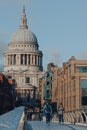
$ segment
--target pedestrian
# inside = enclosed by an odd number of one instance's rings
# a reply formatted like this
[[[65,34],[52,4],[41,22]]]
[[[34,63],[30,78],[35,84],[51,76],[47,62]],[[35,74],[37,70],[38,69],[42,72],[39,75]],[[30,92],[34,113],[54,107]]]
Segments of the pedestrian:
[[[59,123],[63,122],[62,123],[64,122],[63,114],[64,112],[64,108],[62,104],[62,103],[60,103],[58,109],[58,111]]]
[[[45,115],[46,119],[46,123],[50,124],[48,123],[50,123],[50,119],[52,114],[52,108],[49,102],[50,101],[46,101],[46,104],[44,106],[43,111]]]

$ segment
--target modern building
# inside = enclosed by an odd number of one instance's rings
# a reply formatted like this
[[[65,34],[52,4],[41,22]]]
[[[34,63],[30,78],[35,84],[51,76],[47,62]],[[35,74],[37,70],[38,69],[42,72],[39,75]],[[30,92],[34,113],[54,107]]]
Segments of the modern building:
[[[39,50],[39,46],[38,41],[34,33],[29,30],[28,28],[26,15],[25,8],[23,8],[22,16],[21,17],[19,29],[12,35],[10,41],[8,45],[8,49],[4,52],[4,71],[7,75],[9,74],[15,79],[16,83],[17,99],[22,98],[22,100],[28,99],[26,98],[28,97],[33,98],[34,90],[35,86],[36,87],[38,91],[39,79],[40,78],[44,75],[43,66],[42,59],[43,61],[43,54],[41,50]],[[36,92],[37,94],[37,91]]]
[[[79,60],[72,56],[67,62],[63,62],[62,67],[57,67],[59,66],[52,64],[54,63],[49,63],[47,67],[47,70],[44,76],[40,82],[42,84],[41,86],[42,90],[41,98],[41,102],[43,105],[44,99],[50,99],[52,103],[58,104],[57,105],[57,109],[59,105],[62,102],[63,105],[65,110],[64,115],[64,120],[73,122],[87,122],[87,60]]]
[[[47,99],[52,100],[52,72],[51,71],[47,71],[45,75],[45,79],[44,88],[44,99]]]
[[[54,68],[53,73],[53,79],[52,88],[54,88],[53,100],[57,102],[57,107],[61,101],[62,102],[65,109],[66,114],[65,115],[65,119],[67,119],[67,121],[71,121],[72,122],[76,121],[78,122],[83,121],[87,121],[87,103],[87,60],[79,60],[72,56],[68,61],[63,63],[62,68],[56,67],[58,68]]]
[[[53,89],[52,84],[53,80],[52,77],[53,73],[52,75],[53,71],[52,73],[53,68],[55,68],[55,67],[54,63],[49,63],[47,66],[47,70],[42,78],[39,80],[40,84],[41,97],[41,101],[42,107],[45,101],[46,100],[50,100],[48,101],[53,102],[52,98],[53,96]]]

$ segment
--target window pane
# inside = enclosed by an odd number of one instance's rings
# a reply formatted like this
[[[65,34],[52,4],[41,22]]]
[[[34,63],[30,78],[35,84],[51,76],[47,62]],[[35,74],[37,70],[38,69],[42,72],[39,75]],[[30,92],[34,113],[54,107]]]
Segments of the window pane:
[[[81,88],[87,88],[87,79],[82,79],[81,82]]]
[[[26,77],[26,83],[30,83],[30,78],[28,77]]]
[[[77,66],[76,69],[77,67],[80,71],[81,72],[87,72],[87,66]]]

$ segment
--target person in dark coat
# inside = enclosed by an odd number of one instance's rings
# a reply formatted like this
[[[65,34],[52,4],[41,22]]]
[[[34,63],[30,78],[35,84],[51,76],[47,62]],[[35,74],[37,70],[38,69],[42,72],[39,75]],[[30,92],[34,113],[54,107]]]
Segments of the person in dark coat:
[[[50,118],[52,114],[52,108],[49,102],[47,101],[45,105],[44,106],[43,111],[46,117],[46,123],[50,123]]]

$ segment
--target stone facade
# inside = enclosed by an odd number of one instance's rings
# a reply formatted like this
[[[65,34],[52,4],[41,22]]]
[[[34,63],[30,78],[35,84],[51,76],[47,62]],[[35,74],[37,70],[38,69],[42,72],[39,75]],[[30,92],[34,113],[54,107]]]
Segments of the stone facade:
[[[65,110],[66,111],[70,111],[82,109],[86,107],[87,107],[87,102],[86,104],[87,96],[87,84],[86,86],[87,82],[87,60],[78,60],[74,57],[73,56],[66,62],[64,62],[62,68],[56,67],[58,68],[54,68],[53,73],[53,82],[52,87],[53,89],[52,94],[53,92],[52,96],[52,100],[57,102],[57,104],[58,106],[60,102],[62,102],[64,106]]]
[[[79,112],[81,114],[80,110],[86,109],[87,107],[87,60],[79,60],[72,56],[67,62],[63,62],[62,67],[59,67],[55,65],[49,64],[48,65],[48,71],[45,73],[49,73],[49,70],[52,74],[52,78],[50,82],[51,84],[52,82],[52,86],[51,90],[52,94],[51,101],[57,103],[57,107],[59,106],[60,102],[62,102],[65,109],[65,112],[70,112],[79,111],[77,114],[77,116]],[[48,85],[45,83],[47,83],[49,77],[46,77],[45,74],[41,81],[40,81],[42,85],[41,86],[42,90],[41,102],[43,105],[45,94],[45,90],[47,90]],[[46,87],[45,85],[46,84]]]
[[[8,48],[4,53],[4,71],[7,75],[10,74],[16,81],[16,85],[15,83],[16,90],[19,96],[20,97],[31,96],[31,97],[33,96],[34,88],[36,87],[38,90],[39,81],[39,77],[40,79],[43,75],[44,74],[43,69],[42,60],[43,56],[42,51],[39,50],[39,47],[37,39],[34,33],[29,30],[28,31],[27,20],[25,10],[25,8],[23,8],[22,17],[21,15],[21,20],[19,28],[12,36],[9,45],[8,43]]]

